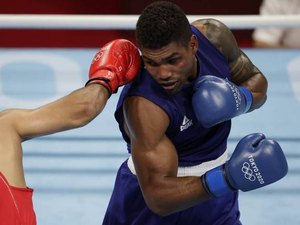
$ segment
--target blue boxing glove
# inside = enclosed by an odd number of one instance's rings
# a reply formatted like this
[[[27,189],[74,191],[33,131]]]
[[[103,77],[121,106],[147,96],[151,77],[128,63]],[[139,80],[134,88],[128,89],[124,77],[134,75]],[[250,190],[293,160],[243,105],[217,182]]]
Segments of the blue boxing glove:
[[[257,133],[248,135],[239,141],[230,159],[222,166],[217,167],[205,173],[202,177],[202,182],[204,187],[211,196],[218,197],[233,191],[240,190],[245,192],[248,191],[263,187],[277,181],[282,178],[287,174],[288,168],[287,162],[284,154],[279,144],[275,140],[267,139],[263,134]]]
[[[196,81],[195,86],[195,92],[193,95],[192,102],[194,111],[199,122],[205,127],[211,127],[217,124],[225,121],[244,113],[248,112],[252,104],[253,98],[252,94],[249,90],[242,86],[238,86],[231,82],[215,76],[209,75],[205,75],[207,76],[202,76]]]

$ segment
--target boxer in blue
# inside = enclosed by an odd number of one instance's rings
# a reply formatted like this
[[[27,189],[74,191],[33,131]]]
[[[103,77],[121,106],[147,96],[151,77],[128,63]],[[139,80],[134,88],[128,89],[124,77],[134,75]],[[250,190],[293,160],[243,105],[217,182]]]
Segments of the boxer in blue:
[[[231,118],[260,108],[266,102],[267,82],[265,77],[239,48],[230,30],[219,21],[212,19],[201,19],[190,24],[182,10],[173,3],[156,1],[145,8],[137,21],[136,36],[143,60],[143,67],[137,77],[132,83],[125,86],[121,94],[115,114],[120,130],[127,145],[130,156],[121,166],[118,172],[112,195],[103,221],[104,225],[117,225],[121,224],[134,225],[172,225],[177,224],[202,225],[241,225],[238,203],[238,190],[249,191],[273,183],[286,175],[288,168],[282,149],[276,141],[266,138],[264,134],[256,133],[248,135],[239,142],[231,158],[227,161],[227,140],[231,127]]]

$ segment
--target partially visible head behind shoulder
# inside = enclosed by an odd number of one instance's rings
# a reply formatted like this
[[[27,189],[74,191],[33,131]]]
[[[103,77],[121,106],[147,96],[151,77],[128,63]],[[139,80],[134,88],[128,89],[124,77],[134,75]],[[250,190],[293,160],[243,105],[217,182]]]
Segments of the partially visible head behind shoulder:
[[[189,22],[184,12],[178,6],[171,2],[165,1],[156,1],[147,6],[142,12],[137,22],[136,29],[136,39],[139,46],[144,48],[151,49],[158,49],[163,47],[171,43],[171,42],[175,42],[187,47],[188,44],[192,35],[191,27]]]

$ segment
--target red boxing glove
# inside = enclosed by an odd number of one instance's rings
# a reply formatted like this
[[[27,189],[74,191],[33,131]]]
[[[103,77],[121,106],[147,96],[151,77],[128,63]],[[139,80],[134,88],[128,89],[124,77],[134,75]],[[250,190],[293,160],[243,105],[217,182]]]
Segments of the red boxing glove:
[[[116,93],[118,87],[123,85],[129,82],[134,79],[139,71],[141,64],[141,58],[139,52],[137,48],[134,44],[127,40],[123,39],[117,39],[108,43],[101,48],[95,56],[92,61],[89,72],[89,80],[86,85],[93,83],[97,83],[102,85],[107,88],[110,93]]]

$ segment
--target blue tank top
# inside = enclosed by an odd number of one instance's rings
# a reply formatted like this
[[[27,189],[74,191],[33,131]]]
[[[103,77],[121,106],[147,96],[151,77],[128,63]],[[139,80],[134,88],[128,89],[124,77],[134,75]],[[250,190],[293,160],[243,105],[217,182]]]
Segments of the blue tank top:
[[[227,145],[227,140],[231,127],[231,121],[224,122],[210,128],[204,128],[197,120],[192,108],[193,83],[186,86],[178,93],[171,95],[166,92],[151,76],[146,69],[142,69],[137,79],[123,88],[117,106],[115,117],[119,125],[120,130],[124,139],[127,143],[128,152],[131,152],[130,140],[123,127],[124,119],[122,110],[124,99],[130,96],[141,96],[151,101],[163,109],[169,117],[170,121],[166,134],[176,148],[179,160],[179,166],[191,166],[199,164],[206,161],[215,159],[225,152]],[[212,75],[231,80],[228,63],[226,59],[206,37],[196,28],[192,26],[193,33],[197,38],[199,42],[199,47],[196,54],[198,65],[198,77],[204,75]]]

